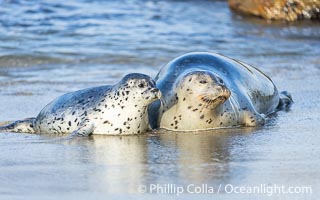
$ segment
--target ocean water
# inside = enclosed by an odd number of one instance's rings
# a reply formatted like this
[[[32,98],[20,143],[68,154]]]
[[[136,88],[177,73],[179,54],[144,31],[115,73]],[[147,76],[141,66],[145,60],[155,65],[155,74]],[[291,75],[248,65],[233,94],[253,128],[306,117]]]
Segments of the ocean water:
[[[135,198],[177,198],[177,192],[166,188],[184,188],[183,197],[189,199],[207,198],[232,199],[261,199],[265,198],[294,199],[317,199],[320,187],[319,129],[320,91],[320,23],[307,21],[292,23],[265,21],[254,17],[240,16],[231,12],[226,1],[192,0],[128,0],[110,1],[96,0],[44,1],[2,0],[0,4],[0,121],[10,121],[34,116],[52,99],[64,93],[88,87],[115,83],[124,75],[131,72],[145,73],[154,76],[161,67],[175,57],[191,51],[211,51],[221,53],[256,66],[270,76],[280,90],[289,90],[295,102],[290,112],[279,112],[266,127],[233,129],[192,133],[176,133],[165,131],[156,131],[138,136],[93,137],[72,141],[63,141],[48,136],[11,133],[0,133],[0,199],[103,199],[115,197],[122,199]],[[235,186],[271,186],[275,184],[287,187],[312,187],[312,194],[241,194],[227,191],[227,184]],[[186,189],[190,184],[211,186],[216,189],[214,194],[193,194]],[[151,187],[158,184],[163,189],[157,193]],[[143,195],[141,189],[145,186],[147,190]],[[221,186],[220,195],[216,190]]]

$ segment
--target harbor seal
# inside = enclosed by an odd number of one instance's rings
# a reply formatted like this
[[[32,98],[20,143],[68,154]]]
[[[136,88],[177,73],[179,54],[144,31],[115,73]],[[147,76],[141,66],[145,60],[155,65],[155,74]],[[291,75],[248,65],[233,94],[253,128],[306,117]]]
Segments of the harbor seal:
[[[13,132],[40,133],[51,134],[67,134],[85,136],[92,134],[109,134],[113,135],[120,134],[137,134],[145,132],[149,129],[148,116],[147,108],[150,103],[160,98],[161,94],[159,90],[155,87],[155,82],[149,76],[136,73],[126,75],[119,83],[112,86],[103,86],[85,89],[63,95],[54,100],[42,109],[36,118],[31,118],[14,122],[6,126],[0,127],[0,131]]]
[[[173,60],[163,67],[155,78],[157,86],[162,91],[162,99],[151,104],[149,107],[150,123],[154,129],[158,127],[178,131],[191,131],[244,126],[260,126],[264,124],[267,116],[277,110],[290,107],[293,101],[290,94],[286,92],[279,94],[276,87],[270,78],[258,69],[242,62],[215,53],[201,52],[196,52],[183,55]]]

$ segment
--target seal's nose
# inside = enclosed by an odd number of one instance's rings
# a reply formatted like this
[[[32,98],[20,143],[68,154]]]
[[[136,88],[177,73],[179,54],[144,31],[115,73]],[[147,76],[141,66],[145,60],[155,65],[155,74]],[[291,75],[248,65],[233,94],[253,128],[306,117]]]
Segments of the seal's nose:
[[[231,91],[224,85],[217,85],[215,86],[217,93],[217,95],[223,97],[227,99],[230,97],[231,93]]]
[[[157,95],[158,98],[161,98],[161,91],[157,88],[153,88],[149,91]]]
[[[223,86],[222,89],[224,98],[225,96],[226,98],[227,99],[231,96],[231,92],[227,87]]]

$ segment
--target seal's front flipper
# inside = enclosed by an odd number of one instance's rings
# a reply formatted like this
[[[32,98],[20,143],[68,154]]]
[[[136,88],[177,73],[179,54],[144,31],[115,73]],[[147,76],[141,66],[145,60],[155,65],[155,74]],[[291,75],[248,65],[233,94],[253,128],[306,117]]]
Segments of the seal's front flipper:
[[[280,97],[279,104],[277,108],[277,110],[283,110],[288,111],[293,103],[293,101],[292,97],[290,93],[286,91],[284,91],[280,93]]]
[[[94,129],[94,124],[90,122],[86,121],[82,123],[81,123],[79,128],[71,133],[68,137],[70,140],[70,138],[79,137],[84,137],[88,136],[92,134]]]
[[[252,113],[248,111],[245,112],[244,111],[242,115],[243,125],[247,127],[262,126],[265,124],[266,120],[265,116],[261,114],[257,113]]]
[[[19,120],[4,126],[0,126],[0,132],[10,132],[27,133],[35,133],[34,126],[34,124],[35,118],[26,118],[28,119],[20,120]]]

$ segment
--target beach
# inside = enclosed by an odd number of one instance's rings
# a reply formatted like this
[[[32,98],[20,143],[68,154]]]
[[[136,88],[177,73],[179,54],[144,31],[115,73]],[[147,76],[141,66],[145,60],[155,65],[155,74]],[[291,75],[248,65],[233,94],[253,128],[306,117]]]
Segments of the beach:
[[[288,199],[318,199],[320,185],[319,110],[320,88],[320,23],[312,21],[284,22],[273,22],[232,13],[225,1],[137,1],[62,1],[48,2],[40,0],[36,2],[18,1],[6,1],[0,4],[0,122],[12,121],[36,116],[44,106],[57,97],[65,93],[94,86],[114,84],[127,74],[134,72],[144,73],[154,77],[162,66],[174,58],[188,52],[199,51],[217,52],[242,61],[257,67],[270,77],[280,91],[290,91],[295,102],[288,112],[281,111],[271,118],[265,126],[257,128],[239,128],[190,133],[177,133],[161,130],[134,136],[92,136],[86,139],[71,141],[62,141],[52,136],[15,133],[0,133],[0,199],[63,199],[150,198],[177,198],[177,192],[167,192],[151,190],[151,186],[158,184],[162,187],[185,188],[181,196],[187,199],[201,198],[238,199],[270,199],[270,194],[240,194],[226,191],[225,185],[240,186],[271,186],[275,184],[287,187],[312,187],[312,194],[272,194],[271,198]],[[186,189],[189,184],[212,186],[216,191],[210,194],[206,193],[194,194]],[[217,195],[218,187],[225,188]],[[140,191],[141,187],[146,187],[146,191]]]

